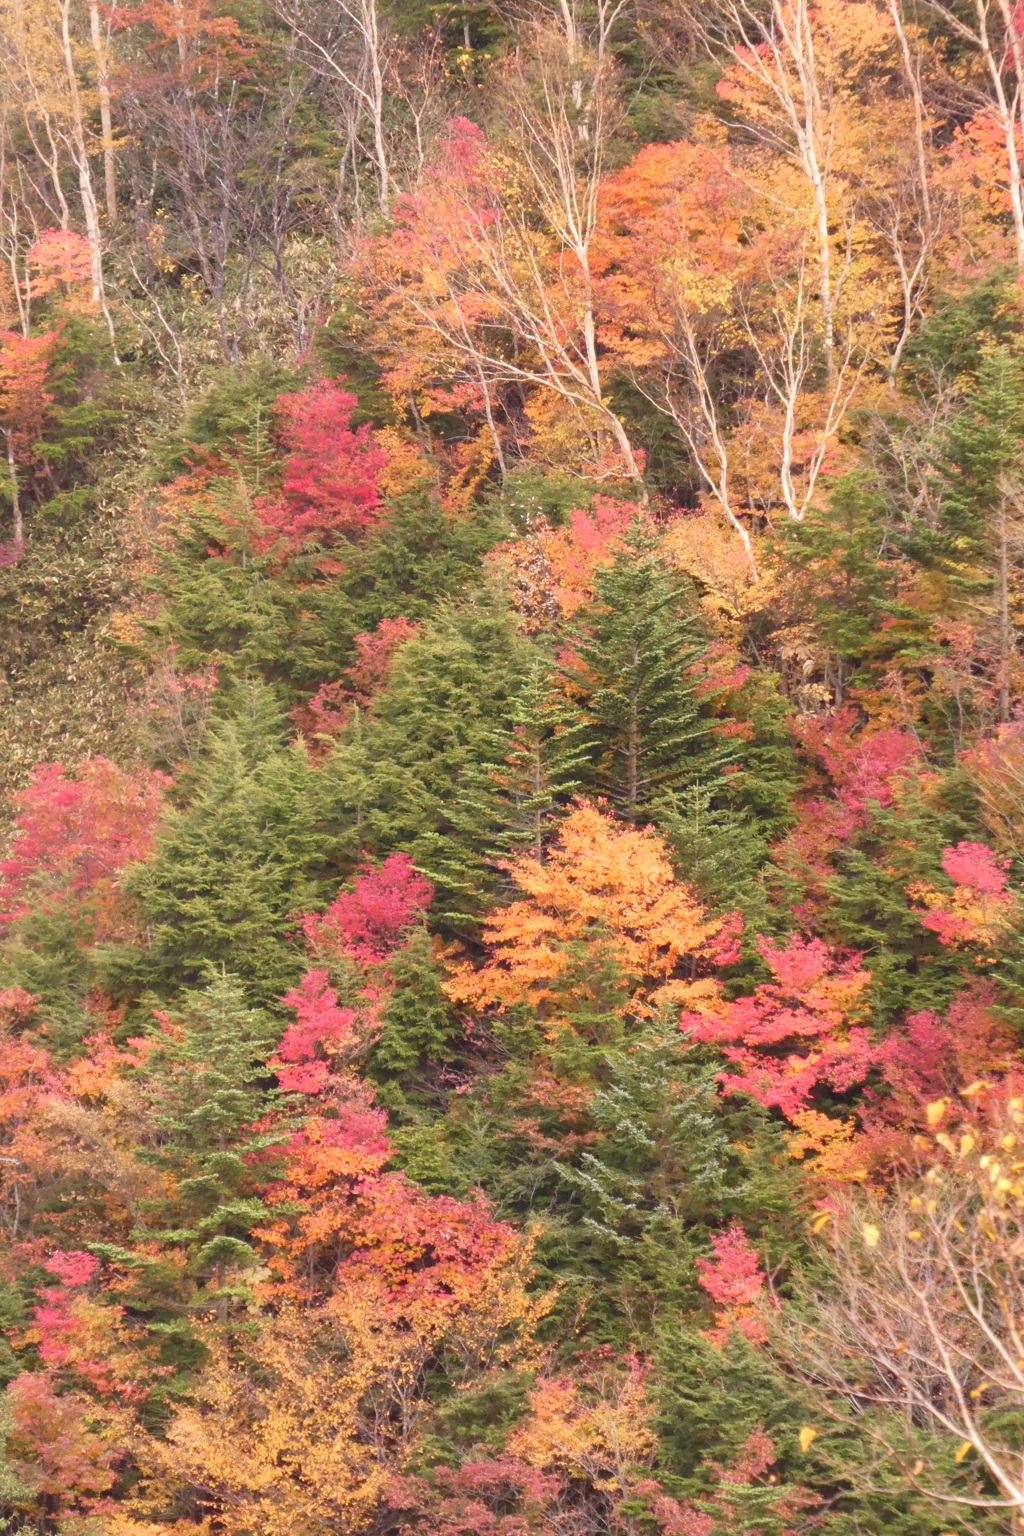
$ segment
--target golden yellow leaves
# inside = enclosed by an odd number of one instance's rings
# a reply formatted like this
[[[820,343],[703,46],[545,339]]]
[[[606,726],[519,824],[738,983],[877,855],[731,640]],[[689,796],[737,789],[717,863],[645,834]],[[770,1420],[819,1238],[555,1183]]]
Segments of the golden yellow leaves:
[[[763,572],[760,580],[754,581],[750,558],[740,539],[723,518],[712,509],[700,516],[677,517],[667,523],[662,542],[662,551],[668,562],[694,578],[703,592],[702,607],[719,630],[736,639],[742,634],[744,620],[766,609],[778,594],[776,576],[770,572]]]
[[[1007,935],[1012,918],[1012,901],[1008,895],[996,896],[975,891],[966,886],[958,885],[951,891],[941,891],[923,881],[914,881],[907,885],[907,894],[925,909],[923,925],[939,934],[941,943],[956,948],[974,944],[990,949]]]
[[[575,1009],[582,983],[572,957],[582,941],[640,983],[629,1005],[631,1013],[646,1014],[672,1000],[694,1007],[713,999],[717,989],[714,980],[677,979],[676,972],[684,959],[695,966],[724,925],[724,919],[709,919],[687,889],[677,881],[662,840],[650,830],[625,827],[586,802],[580,802],[562,824],[546,864],[526,857],[511,862],[507,869],[524,897],[490,914],[483,933],[492,955],[478,971],[466,962],[455,966],[445,989],[453,1001],[502,1010],[518,1004],[547,1009],[550,1016],[563,1018]]]
[[[868,1173],[855,1119],[837,1120],[808,1108],[793,1114],[792,1121],[798,1130],[787,1138],[788,1154],[795,1160],[803,1160],[809,1153],[814,1154],[813,1177],[821,1182],[846,1184],[861,1183],[867,1178]]]
[[[650,1463],[658,1446],[651,1424],[653,1405],[647,1397],[644,1372],[635,1360],[610,1365],[583,1383],[565,1378],[544,1377],[529,1395],[532,1419],[510,1439],[508,1450],[537,1468],[591,1481],[599,1486],[625,1494],[630,1470]]]
[[[252,1319],[253,1328],[230,1342],[214,1328],[205,1337],[211,1358],[194,1391],[192,1402],[180,1409],[161,1438],[138,1433],[132,1448],[145,1477],[130,1510],[143,1521],[152,1508],[166,1507],[188,1489],[198,1490],[224,1536],[334,1536],[341,1530],[352,1536],[371,1527],[391,1478],[404,1469],[427,1429],[426,1376],[450,1360],[451,1375],[462,1387],[516,1361],[530,1364],[533,1335],[552,1298],[528,1296],[530,1249],[526,1243],[510,1262],[494,1271],[460,1308],[446,1309],[427,1302],[392,1322],[374,1283],[350,1282],[322,1308],[306,1311],[289,1305]],[[134,1532],[130,1524],[111,1529],[111,1536],[143,1536],[160,1529],[142,1524]]]

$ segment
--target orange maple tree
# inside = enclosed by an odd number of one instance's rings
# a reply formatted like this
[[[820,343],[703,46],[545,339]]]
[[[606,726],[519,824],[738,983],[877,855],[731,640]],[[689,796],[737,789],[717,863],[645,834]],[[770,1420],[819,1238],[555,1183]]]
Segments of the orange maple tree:
[[[623,976],[627,994],[622,1011],[640,1018],[671,1002],[697,1008],[717,996],[717,981],[697,971],[725,958],[737,930],[737,919],[711,918],[686,887],[677,881],[663,841],[653,830],[627,827],[593,804],[580,800],[561,826],[546,862],[524,856],[503,865],[522,897],[491,913],[482,933],[491,953],[481,968],[457,962],[445,987],[451,1000],[478,1008],[503,1010],[523,1004],[550,1021],[563,1021],[572,1015],[588,986],[579,958],[585,945],[589,967],[610,966]]]
[[[12,507],[12,536],[14,544],[21,545],[24,537],[22,494],[22,478],[36,462],[35,445],[54,397],[45,387],[53,359],[59,332],[54,331],[37,336],[24,336],[16,332],[0,331],[0,433],[3,437],[8,476],[7,495]]]

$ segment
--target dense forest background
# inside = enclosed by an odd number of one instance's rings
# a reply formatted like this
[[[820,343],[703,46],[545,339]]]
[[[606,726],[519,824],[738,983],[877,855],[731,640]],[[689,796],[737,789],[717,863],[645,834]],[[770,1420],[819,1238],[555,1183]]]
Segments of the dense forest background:
[[[58,1536],[1018,1536],[1024,1527],[1024,949],[1024,19],[1010,0],[0,0],[0,1530]]]

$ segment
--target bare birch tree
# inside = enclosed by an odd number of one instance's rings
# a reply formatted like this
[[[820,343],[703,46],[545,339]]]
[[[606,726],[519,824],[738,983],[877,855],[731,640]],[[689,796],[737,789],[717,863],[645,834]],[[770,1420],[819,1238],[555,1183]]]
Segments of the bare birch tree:
[[[377,0],[331,0],[327,8],[312,0],[272,0],[273,8],[301,46],[305,64],[317,74],[333,83],[342,93],[345,117],[353,104],[358,109],[350,119],[353,127],[352,148],[361,141],[366,124],[369,154],[376,174],[378,213],[387,219],[396,187],[387,125],[390,66],[396,43],[382,17]]]
[[[503,454],[496,396],[505,385],[555,400],[590,440],[595,467],[605,458],[602,442],[612,442],[618,467],[605,470],[641,483],[643,475],[623,422],[607,397],[607,367],[599,338],[599,293],[594,267],[599,191],[606,175],[608,147],[623,113],[612,60],[582,42],[579,30],[545,24],[525,29],[518,50],[495,72],[494,93],[500,100],[504,137],[499,151],[479,139],[472,149],[480,164],[467,170],[457,145],[427,176],[390,236],[372,245],[364,268],[379,348],[386,356],[450,370],[454,359],[464,378],[480,388],[499,463]]]
[[[997,125],[1005,154],[1006,186],[1018,273],[1024,280],[1024,44],[1018,11],[1012,0],[969,0],[964,6],[944,0],[923,0],[924,8],[937,18],[947,34],[969,50],[975,65],[974,71],[959,71],[944,78],[944,94],[956,101],[961,111],[990,118]],[[903,36],[914,25],[914,14],[906,15],[913,0],[890,0]]]
[[[836,1212],[825,1257],[830,1281],[806,1293],[801,1312],[778,1327],[776,1346],[787,1369],[813,1396],[824,1419],[853,1429],[873,1446],[872,1470],[850,1474],[867,1488],[893,1476],[947,1517],[985,1513],[1007,1532],[1019,1533],[1024,1522],[1024,1460],[1018,1435],[1024,1407],[1024,1101],[1003,1088],[971,1086],[992,1108],[978,1113],[940,1101],[928,1108],[932,1125],[949,1125],[923,1146],[919,1172],[901,1179],[887,1196],[852,1198]]]
[[[89,47],[78,36],[73,0],[0,0],[0,67],[12,102],[7,110],[15,110],[45,176],[36,185],[48,192],[62,228],[70,228],[71,212],[65,187],[65,177],[73,178],[92,259],[92,298],[102,312],[113,342],[115,328],[107,305],[103,258],[104,244],[92,162],[98,150],[90,119],[96,93],[85,81],[83,59]]]

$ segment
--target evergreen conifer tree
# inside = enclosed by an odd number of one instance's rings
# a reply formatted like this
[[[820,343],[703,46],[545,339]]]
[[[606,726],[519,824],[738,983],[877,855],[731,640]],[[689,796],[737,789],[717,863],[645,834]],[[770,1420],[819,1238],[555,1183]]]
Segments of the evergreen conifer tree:
[[[369,1058],[368,1069],[369,1076],[382,1085],[400,1084],[401,1088],[397,1094],[386,1087],[381,1097],[393,1107],[397,1107],[405,1087],[415,1092],[417,1076],[451,1058],[451,1039],[457,1027],[442,987],[443,973],[434,957],[431,938],[425,928],[417,927],[388,961],[388,971],[394,983],[394,995],[385,1013],[381,1034]]]
[[[595,597],[580,612],[571,637],[571,656],[563,665],[564,687],[574,701],[580,740],[586,754],[578,775],[587,792],[607,798],[631,825],[648,818],[674,792],[715,778],[727,754],[710,736],[714,724],[701,709],[699,665],[706,648],[688,602],[689,595],[677,577],[660,562],[649,533],[638,523],[612,565],[598,572]]]
[[[203,989],[186,992],[181,1009],[155,1033],[158,1044],[148,1057],[143,1090],[151,1106],[157,1145],[138,1149],[138,1157],[169,1177],[170,1197],[141,1203],[140,1211],[148,1223],[134,1234],[137,1239],[185,1248],[191,1276],[205,1287],[198,1298],[227,1303],[224,1291],[226,1273],[252,1264],[254,1252],[247,1235],[270,1214],[254,1190],[254,1173],[246,1158],[269,1151],[281,1138],[251,1129],[277,1100],[265,1062],[279,1033],[266,1013],[247,1006],[239,979],[223,972],[214,974]]]
[[[942,479],[940,490],[941,526],[937,553],[954,578],[970,579],[970,567],[989,558],[1011,479],[1019,476],[1021,450],[1024,443],[1024,359],[1007,345],[1000,345],[980,362],[975,385],[963,409],[954,416],[948,429],[939,466]]]
[[[189,803],[169,817],[152,861],[135,869],[126,884],[140,903],[150,947],[114,957],[112,971],[159,987],[197,982],[210,962],[231,967],[256,1001],[273,1002],[296,980],[301,960],[287,938],[294,914],[315,907],[336,882],[327,879],[326,859],[331,848],[321,825],[319,780],[301,746],[279,746],[280,722],[266,701],[253,715],[223,722],[211,731],[210,747],[196,770]]]
[[[859,476],[850,473],[837,483],[827,508],[812,507],[804,521],[787,529],[785,572],[797,596],[799,610],[810,618],[830,653],[834,704],[841,708],[848,687],[866,662],[891,655],[892,643],[882,626],[886,617],[908,616],[897,600],[898,567],[886,527],[883,507]]]
[[[1021,458],[1024,447],[1024,360],[1018,350],[1001,344],[980,362],[975,390],[949,427],[941,463],[940,529],[927,541],[954,588],[969,596],[989,591],[990,624],[999,677],[998,717],[1005,723],[1010,718],[1010,665],[1018,643],[1011,606],[1011,565],[1021,546],[1021,509],[1024,486]]]
[[[506,825],[502,841],[514,852],[527,852],[542,861],[549,831],[559,810],[565,808],[580,787],[587,747],[584,731],[556,683],[556,674],[546,659],[538,659],[529,671],[511,713],[512,730],[495,738],[496,754],[493,777]]]
[[[325,771],[336,818],[346,831],[349,852],[354,861],[370,853],[377,857],[405,849],[436,887],[435,915],[461,923],[487,898],[494,839],[503,822],[494,783],[496,737],[511,735],[517,701],[530,665],[530,650],[498,596],[485,594],[459,607],[443,605],[434,622],[402,647],[373,719],[360,717],[343,736]]]

